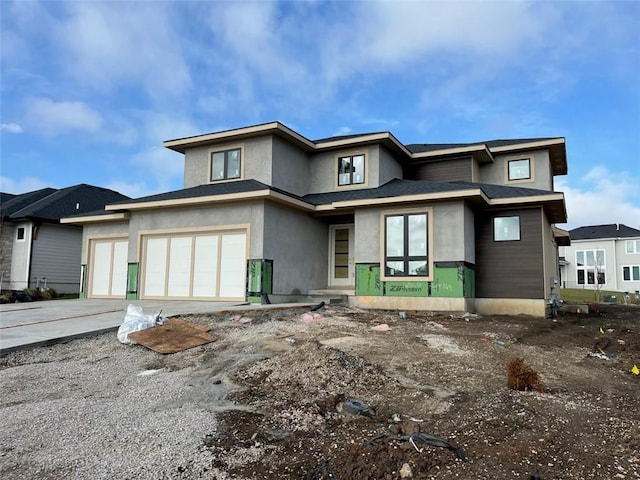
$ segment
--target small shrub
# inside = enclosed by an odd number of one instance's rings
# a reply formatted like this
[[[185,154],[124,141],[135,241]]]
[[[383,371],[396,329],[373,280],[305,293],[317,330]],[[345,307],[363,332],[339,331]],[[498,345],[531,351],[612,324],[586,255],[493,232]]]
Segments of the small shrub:
[[[540,392],[544,392],[544,386],[537,372],[530,367],[521,357],[515,357],[507,361],[508,383],[509,388],[521,391],[535,390]]]
[[[34,288],[27,288],[23,290],[23,293],[30,297],[32,301],[36,301],[42,299],[41,294],[39,290]]]
[[[48,288],[46,289],[42,289],[40,292],[41,298],[46,300],[50,300],[55,298],[58,296],[56,291],[54,289]]]

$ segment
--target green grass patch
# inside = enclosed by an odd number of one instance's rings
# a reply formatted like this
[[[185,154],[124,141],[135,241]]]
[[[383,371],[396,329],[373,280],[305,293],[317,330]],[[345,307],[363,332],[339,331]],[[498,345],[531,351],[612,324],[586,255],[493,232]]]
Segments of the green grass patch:
[[[602,303],[605,301],[605,296],[615,296],[616,298],[615,303],[624,304],[625,296],[624,292],[605,290],[600,290],[599,295],[599,302],[598,299],[598,293],[596,290],[586,289],[579,289],[565,288],[559,290],[559,297],[566,303],[570,303],[574,304],[579,303],[593,303],[597,302]],[[630,303],[634,303],[634,295],[630,294]]]

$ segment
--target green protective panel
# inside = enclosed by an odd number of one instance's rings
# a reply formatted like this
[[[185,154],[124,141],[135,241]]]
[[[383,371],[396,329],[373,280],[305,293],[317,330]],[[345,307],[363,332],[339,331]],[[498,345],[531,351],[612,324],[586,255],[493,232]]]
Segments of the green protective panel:
[[[127,286],[126,299],[131,300],[137,299],[138,287],[138,279],[139,263],[129,263],[127,270]]]
[[[463,295],[466,298],[475,298],[475,270],[467,267],[458,267],[465,269],[463,274],[464,278]]]
[[[387,281],[384,285],[384,291],[386,296],[420,297],[427,297],[429,289],[428,286],[428,282],[410,281]]]
[[[356,264],[356,295],[371,296],[383,296],[383,287],[380,278],[380,268],[379,264]]]
[[[256,297],[261,298],[263,294],[272,294],[273,270],[273,261],[265,259],[249,259],[247,262],[247,297]]]
[[[434,267],[434,278],[431,283],[431,296],[436,297],[463,297],[463,285],[464,279],[460,274],[459,267],[448,267],[444,268],[440,267]]]
[[[81,271],[80,286],[79,298],[86,298],[86,286],[87,282],[86,277],[87,265],[82,263],[81,267]]]
[[[473,270],[468,267],[460,265],[461,266],[443,267],[434,266],[434,278],[431,284],[431,291],[430,295],[434,297],[453,297],[457,298],[464,297],[470,298],[474,296],[475,292],[475,275]]]

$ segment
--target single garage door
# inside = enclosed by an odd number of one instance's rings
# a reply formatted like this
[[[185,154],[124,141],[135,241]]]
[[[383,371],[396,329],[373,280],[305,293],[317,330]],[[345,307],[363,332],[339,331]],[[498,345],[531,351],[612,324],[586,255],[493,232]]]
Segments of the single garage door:
[[[92,240],[91,245],[91,256],[89,278],[89,297],[98,298],[125,298],[126,293],[127,271],[127,262],[128,240],[124,239],[105,239],[103,240]]]
[[[181,298],[223,300],[245,299],[246,239],[246,230],[214,233],[181,233],[170,235],[151,235],[143,237],[143,270],[142,298]]]

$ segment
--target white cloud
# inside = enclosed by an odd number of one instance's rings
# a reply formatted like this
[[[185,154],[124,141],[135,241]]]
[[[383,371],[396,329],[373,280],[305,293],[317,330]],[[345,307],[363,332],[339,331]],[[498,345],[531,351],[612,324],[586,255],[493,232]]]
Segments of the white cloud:
[[[100,130],[103,124],[103,119],[100,113],[94,110],[84,103],[76,101],[62,101],[58,102],[47,98],[32,98],[27,101],[26,108],[26,114],[27,123],[33,126],[47,135],[53,135],[70,131],[81,131],[96,132]]]
[[[136,154],[130,159],[134,169],[132,173],[136,179],[144,179],[144,184],[149,186],[146,190],[156,193],[175,190],[182,187],[182,183],[184,171],[184,156],[181,155],[162,147],[151,147]],[[126,183],[133,183],[127,179]]]
[[[640,228],[640,193],[638,189],[640,178],[632,175],[627,172],[613,172],[604,166],[595,166],[585,176],[570,184],[568,180],[563,178],[556,181],[556,190],[564,192],[567,206],[568,224],[570,229],[582,226],[621,223],[634,228]]]
[[[0,191],[5,193],[20,194],[42,189],[48,187],[57,188],[45,180],[35,177],[28,177],[16,178],[0,176]]]
[[[1,124],[0,125],[0,130],[3,131],[16,134],[23,133],[23,129],[19,124],[13,123],[3,123]]]
[[[528,3],[520,2],[467,2],[461,3],[441,2],[374,2],[362,5],[359,38],[354,38],[355,43],[363,41],[362,49],[367,58],[382,62],[385,66],[414,62],[425,55],[436,52],[458,55],[513,55],[523,45],[532,46],[538,44],[548,28],[540,11],[536,14]]]
[[[63,19],[55,26],[54,37],[61,47],[60,54],[69,58],[63,65],[85,88],[89,86],[96,90],[110,89],[127,85],[136,87],[156,98],[181,94],[190,86],[191,80],[188,68],[181,49],[181,36],[174,29],[172,4],[163,2],[69,2]]]

